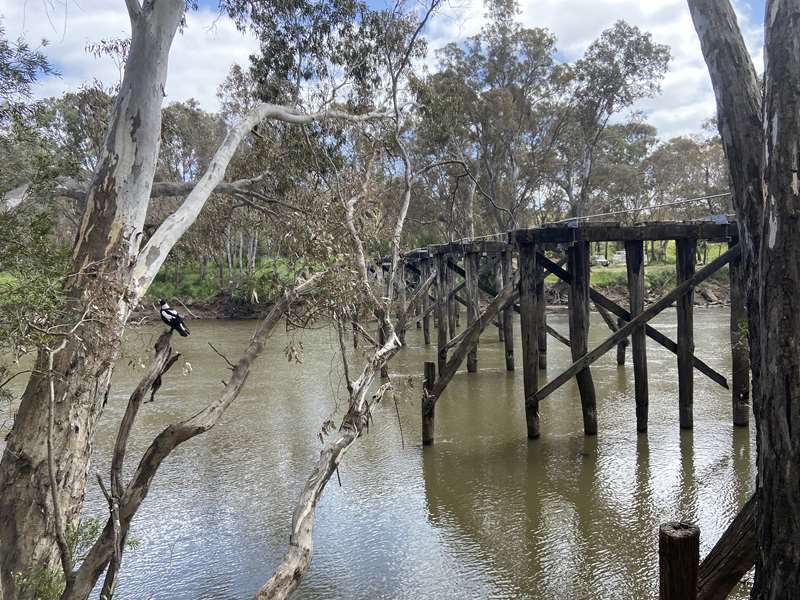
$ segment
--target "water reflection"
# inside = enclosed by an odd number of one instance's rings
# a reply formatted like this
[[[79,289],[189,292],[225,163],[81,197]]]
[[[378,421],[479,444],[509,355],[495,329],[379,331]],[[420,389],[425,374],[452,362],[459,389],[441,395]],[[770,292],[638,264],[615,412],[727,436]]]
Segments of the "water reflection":
[[[526,438],[522,391],[521,348],[516,348],[517,372],[505,372],[503,346],[492,329],[480,344],[478,374],[457,374],[436,408],[436,445],[420,448],[420,375],[424,360],[435,360],[435,349],[424,346],[420,330],[408,330],[408,345],[391,365],[405,446],[392,401],[376,406],[372,429],[349,453],[341,469],[342,488],[333,480],[320,502],[315,532],[315,557],[297,598],[643,598],[657,595],[657,527],[660,522],[679,518],[697,521],[701,529],[701,555],[706,553],[750,494],[755,474],[752,430],[732,428],[729,393],[698,375],[695,380],[695,429],[689,432],[678,429],[676,357],[648,340],[650,419],[648,435],[637,435],[631,364],[618,368],[613,350],[592,367],[598,400],[599,436],[585,438],[575,382],[565,385],[540,405],[542,438],[530,443]],[[318,451],[319,426],[335,409],[336,389],[342,389],[334,338],[327,329],[304,334],[304,364],[287,363],[283,350],[290,338],[278,333],[256,367],[245,390],[215,429],[183,446],[163,466],[133,528],[143,547],[125,557],[119,598],[222,599],[250,597],[284,553],[293,504]],[[226,354],[235,356],[252,333],[253,323],[195,322],[191,337],[175,341],[194,369],[190,376],[170,375],[156,403],[146,405],[134,432],[130,456],[136,457],[164,425],[192,414],[219,390],[227,369],[205,344],[210,339]],[[697,354],[717,370],[729,373],[728,313],[723,310],[698,310],[695,314]],[[93,469],[107,474],[115,427],[138,375],[121,366],[116,372],[111,400],[99,427]],[[546,379],[570,362],[569,349],[550,340]],[[105,504],[98,489],[89,487],[85,514],[105,514]],[[655,323],[664,333],[676,337],[674,313],[666,313]],[[593,314],[590,346],[608,335],[606,326]],[[549,320],[559,331],[567,331],[566,314],[556,312]],[[142,347],[142,340],[134,335],[128,348]],[[746,598],[746,585],[731,597]]]

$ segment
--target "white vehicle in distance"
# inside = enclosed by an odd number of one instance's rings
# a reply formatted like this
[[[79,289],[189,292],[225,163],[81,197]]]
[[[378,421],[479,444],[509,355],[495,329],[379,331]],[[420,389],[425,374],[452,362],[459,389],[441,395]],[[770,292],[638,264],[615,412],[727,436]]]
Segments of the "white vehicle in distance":
[[[609,265],[609,261],[603,255],[599,254],[591,255],[591,264],[606,267]]]
[[[619,265],[626,265],[626,251],[615,251],[612,257],[612,264]],[[646,266],[648,263],[648,256],[646,252],[643,255],[643,264]]]

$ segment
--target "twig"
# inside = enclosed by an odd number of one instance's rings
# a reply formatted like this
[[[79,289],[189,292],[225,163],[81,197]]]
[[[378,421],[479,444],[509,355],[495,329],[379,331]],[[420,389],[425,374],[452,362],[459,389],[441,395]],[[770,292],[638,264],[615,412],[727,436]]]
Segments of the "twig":
[[[341,358],[343,365],[343,372],[348,392],[351,396],[353,392],[353,388],[349,373],[348,360],[347,362],[346,351],[343,336],[343,328],[340,320],[336,319],[338,338],[340,349]]]
[[[176,297],[176,299],[183,307],[189,314],[191,316],[196,319],[200,318],[192,312],[180,299]]]
[[[212,343],[211,342],[207,342],[213,351],[225,361],[231,370],[235,369],[236,367],[226,356],[216,349]]]
[[[393,394],[394,403],[396,411],[398,422],[399,429],[401,437],[401,448],[404,448],[404,436],[403,432],[401,419],[396,395]]]

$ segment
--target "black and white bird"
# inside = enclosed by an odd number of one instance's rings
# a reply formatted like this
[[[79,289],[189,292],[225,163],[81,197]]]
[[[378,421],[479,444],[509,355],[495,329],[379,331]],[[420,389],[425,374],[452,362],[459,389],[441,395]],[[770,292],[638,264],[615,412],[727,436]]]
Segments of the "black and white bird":
[[[160,308],[160,314],[162,321],[172,329],[178,332],[182,337],[186,337],[189,335],[189,331],[183,322],[183,320],[175,310],[170,307],[164,298],[159,300]]]

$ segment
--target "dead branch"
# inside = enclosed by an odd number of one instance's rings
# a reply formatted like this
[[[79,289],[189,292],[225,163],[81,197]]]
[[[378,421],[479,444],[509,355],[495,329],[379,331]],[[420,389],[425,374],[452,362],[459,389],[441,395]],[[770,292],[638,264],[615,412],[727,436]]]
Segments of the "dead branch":
[[[278,301],[260,324],[232,373],[230,380],[220,396],[195,415],[184,421],[167,426],[152,442],[142,457],[131,480],[123,489],[119,497],[119,539],[124,543],[132,520],[148,493],[153,480],[164,460],[182,443],[213,428],[233,401],[238,397],[249,375],[252,364],[263,351],[267,340],[275,327],[294,301],[313,290],[324,273],[318,273],[289,291]],[[88,596],[114,555],[115,544],[114,519],[110,517],[102,532],[89,551],[81,565],[68,583],[61,600],[83,600]],[[159,372],[152,368],[147,374]]]

